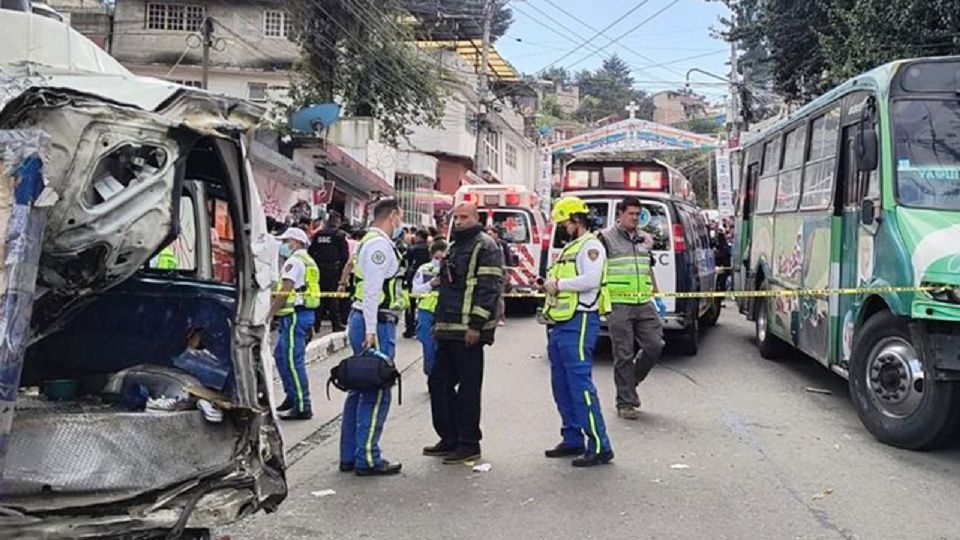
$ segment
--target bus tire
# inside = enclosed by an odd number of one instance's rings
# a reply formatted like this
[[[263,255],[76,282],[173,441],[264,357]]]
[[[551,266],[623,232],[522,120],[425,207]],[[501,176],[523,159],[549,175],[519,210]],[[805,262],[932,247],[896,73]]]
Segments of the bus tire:
[[[686,356],[694,356],[698,353],[699,347],[699,320],[698,316],[699,308],[696,303],[691,311],[690,322],[687,328],[680,334],[675,342],[676,351],[680,354]]]
[[[783,358],[788,352],[789,345],[779,338],[770,332],[769,323],[769,298],[765,297],[760,297],[756,300],[754,317],[755,325],[755,335],[760,355],[763,359],[774,360]],[[767,285],[764,281],[759,290],[767,290]]]
[[[896,447],[913,450],[935,449],[951,442],[957,430],[960,408],[960,387],[957,382],[936,381],[932,365],[928,365],[914,347],[909,329],[909,319],[884,311],[870,318],[857,333],[851,353],[848,378],[851,399],[863,424],[879,441]]]

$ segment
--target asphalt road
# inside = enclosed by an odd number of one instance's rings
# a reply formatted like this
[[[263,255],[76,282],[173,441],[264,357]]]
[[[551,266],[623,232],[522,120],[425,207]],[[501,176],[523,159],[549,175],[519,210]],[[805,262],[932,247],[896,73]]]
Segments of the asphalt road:
[[[487,354],[483,420],[483,460],[493,465],[489,473],[474,472],[467,466],[448,466],[419,454],[422,446],[435,443],[424,380],[418,362],[411,365],[404,380],[404,405],[393,404],[382,443],[387,458],[404,462],[402,476],[363,479],[337,471],[338,422],[331,422],[311,436],[312,443],[289,470],[290,496],[275,514],[255,516],[229,529],[233,539],[320,539],[669,538],[940,539],[960,537],[960,449],[931,453],[901,451],[876,443],[861,425],[849,403],[845,382],[807,358],[772,364],[759,358],[752,340],[752,325],[728,308],[717,327],[705,332],[698,357],[666,357],[640,388],[644,414],[639,421],[616,419],[609,352],[601,352],[594,372],[616,458],[612,465],[583,470],[571,468],[567,460],[546,460],[541,452],[559,441],[559,421],[550,392],[544,330],[532,318],[511,320]],[[400,354],[415,355],[415,347],[404,346]],[[828,390],[830,394],[808,392],[807,387]],[[335,490],[335,495],[317,496],[321,490]]]

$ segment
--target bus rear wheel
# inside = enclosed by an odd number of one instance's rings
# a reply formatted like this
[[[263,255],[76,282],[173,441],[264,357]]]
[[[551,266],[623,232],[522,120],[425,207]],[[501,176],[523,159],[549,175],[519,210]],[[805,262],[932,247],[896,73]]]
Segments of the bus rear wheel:
[[[934,449],[950,442],[957,429],[960,388],[956,382],[935,380],[932,366],[927,364],[912,342],[907,319],[885,311],[870,318],[857,334],[851,354],[848,383],[852,400],[863,424],[881,442],[897,447],[914,450]]]
[[[762,358],[770,360],[780,359],[788,353],[788,345],[783,341],[774,335],[770,330],[769,320],[770,302],[769,297],[758,297],[755,306],[755,335],[759,352]],[[759,289],[763,291],[768,290],[766,283],[764,282]]]

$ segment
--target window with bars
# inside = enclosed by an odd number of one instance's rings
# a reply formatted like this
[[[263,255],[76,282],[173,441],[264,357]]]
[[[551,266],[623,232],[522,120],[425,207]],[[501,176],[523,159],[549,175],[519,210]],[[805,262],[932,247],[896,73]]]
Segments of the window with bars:
[[[263,31],[265,36],[270,37],[289,37],[292,33],[292,18],[289,13],[275,10],[269,10],[264,12],[263,22],[264,21]]]
[[[516,147],[506,142],[505,147],[505,161],[506,165],[513,168],[517,168],[517,151]]]
[[[205,7],[201,5],[151,3],[147,5],[146,29],[157,30],[180,31],[196,32],[200,30],[201,24],[205,17]]]
[[[248,99],[257,102],[262,102],[267,100],[267,84],[251,82],[248,85]]]
[[[486,167],[495,173],[500,173],[500,133],[493,131],[487,131],[485,138],[485,149]]]

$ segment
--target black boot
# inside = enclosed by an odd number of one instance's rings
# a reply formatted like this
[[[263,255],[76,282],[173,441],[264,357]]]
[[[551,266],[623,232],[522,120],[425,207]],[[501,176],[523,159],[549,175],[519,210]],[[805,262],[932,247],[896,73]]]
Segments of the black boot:
[[[276,409],[277,412],[283,412],[291,410],[293,407],[293,403],[288,396]]]
[[[479,447],[475,448],[469,448],[460,446],[455,451],[444,457],[442,463],[445,464],[459,464],[471,461],[477,461],[481,459],[481,453]]]
[[[598,453],[594,452],[591,452],[582,457],[573,460],[571,464],[575,467],[590,467],[598,465],[603,465],[609,463],[614,458],[614,454],[612,450]]]
[[[562,443],[553,448],[546,450],[544,453],[546,458],[555,458],[579,456],[584,453],[584,447],[577,447],[567,446]]]
[[[437,457],[446,457],[454,453],[456,449],[455,445],[447,444],[441,441],[432,446],[424,447],[422,451],[424,456]]]
[[[400,462],[394,463],[384,460],[379,464],[372,468],[366,469],[355,469],[355,474],[359,476],[375,476],[396,475],[401,471],[402,465]]]

